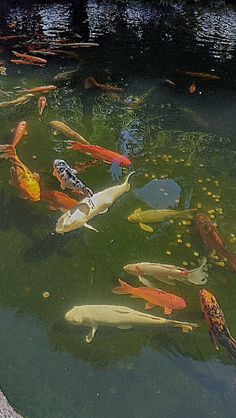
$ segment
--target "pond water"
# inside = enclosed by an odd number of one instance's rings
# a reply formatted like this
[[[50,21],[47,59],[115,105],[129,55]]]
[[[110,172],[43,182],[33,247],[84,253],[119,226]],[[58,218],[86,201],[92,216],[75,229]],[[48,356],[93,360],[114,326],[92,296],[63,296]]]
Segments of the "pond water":
[[[71,82],[61,83],[58,90],[47,94],[48,106],[40,119],[37,112],[37,96],[25,105],[0,110],[1,144],[12,143],[12,130],[20,120],[27,120],[30,134],[24,137],[17,147],[18,156],[31,170],[40,173],[42,190],[60,190],[59,182],[52,175],[52,162],[59,157],[71,164],[88,161],[89,157],[67,149],[67,137],[54,134],[49,121],[56,120],[63,121],[94,144],[122,153],[130,157],[135,175],[130,181],[131,190],[120,198],[108,212],[90,222],[100,233],[84,229],[63,235],[56,234],[54,229],[61,212],[50,211],[47,202],[32,202],[22,199],[19,190],[9,185],[9,161],[1,161],[0,210],[1,263],[0,308],[0,386],[14,407],[28,418],[96,418],[140,417],[222,418],[235,417],[236,395],[234,388],[236,373],[235,364],[223,349],[217,352],[211,342],[199,303],[199,286],[178,284],[174,288],[158,281],[158,287],[183,297],[188,303],[187,309],[173,312],[170,318],[199,323],[199,329],[187,334],[171,329],[135,328],[127,331],[114,328],[100,328],[92,344],[85,343],[86,327],[70,327],[64,320],[65,313],[75,305],[94,304],[123,305],[144,312],[144,301],[111,293],[119,277],[136,286],[138,281],[123,271],[124,264],[142,261],[159,262],[194,268],[208,253],[193,223],[177,220],[173,223],[166,221],[153,225],[154,233],[144,232],[137,223],[128,222],[127,218],[135,209],[194,208],[202,204],[202,212],[211,214],[229,249],[236,254],[236,227],[235,220],[236,188],[235,135],[236,131],[235,78],[236,10],[230,7],[192,8],[180,3],[166,7],[152,3],[100,1],[91,0],[87,2],[13,2],[1,7],[0,36],[24,34],[26,38],[1,42],[1,64],[7,68],[7,76],[0,76],[0,102],[15,98],[19,89],[55,84],[54,77],[58,73],[79,68],[78,76]],[[25,44],[33,45],[42,40],[53,42],[63,37],[72,42],[98,42],[100,47],[78,49],[79,58],[59,55],[47,56],[48,64],[43,68],[10,63],[12,49],[26,53]],[[213,258],[209,258],[209,279],[206,286],[218,299],[233,335],[236,335],[235,300],[236,285],[235,272]],[[78,176],[96,192],[121,182],[129,170],[101,162]],[[115,93],[92,89],[84,92],[83,79],[92,75],[97,81],[122,87],[125,92]],[[182,71],[195,71],[216,74],[222,79],[214,81],[203,81],[184,75]],[[164,316],[163,308],[154,308],[152,314]],[[190,95],[189,86],[196,82],[197,91]],[[52,295],[47,301],[42,296],[47,290]],[[173,81],[175,86],[165,84],[166,79]]]

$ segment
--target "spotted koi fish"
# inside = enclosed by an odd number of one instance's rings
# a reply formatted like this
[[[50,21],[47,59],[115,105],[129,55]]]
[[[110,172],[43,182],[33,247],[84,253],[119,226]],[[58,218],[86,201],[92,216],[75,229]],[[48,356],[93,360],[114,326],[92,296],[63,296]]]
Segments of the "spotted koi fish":
[[[67,188],[74,191],[82,192],[83,195],[90,198],[93,196],[93,191],[90,189],[80,180],[74,175],[78,172],[76,170],[71,168],[64,160],[62,160],[58,159],[54,161],[53,166],[53,176],[54,176],[59,180],[62,190],[64,190]]]
[[[236,341],[231,335],[225,319],[224,314],[214,295],[203,288],[200,292],[200,300],[201,308],[203,312],[204,316],[209,328],[209,333],[212,341],[216,349],[219,350],[217,342],[226,348],[228,353],[231,358],[236,359]]]

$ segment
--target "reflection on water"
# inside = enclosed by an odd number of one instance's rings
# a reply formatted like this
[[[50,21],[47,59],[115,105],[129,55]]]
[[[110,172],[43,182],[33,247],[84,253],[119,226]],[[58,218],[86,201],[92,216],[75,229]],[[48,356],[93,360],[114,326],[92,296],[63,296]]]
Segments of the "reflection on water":
[[[37,117],[37,96],[25,106],[0,110],[1,143],[11,142],[12,130],[20,120],[28,120],[29,133],[18,146],[19,156],[30,169],[40,173],[42,190],[59,190],[59,184],[52,174],[52,163],[55,158],[62,158],[72,165],[89,161],[91,157],[67,150],[67,137],[54,134],[49,124],[53,120],[63,121],[93,143],[121,153],[131,158],[136,175],[131,182],[131,191],[122,197],[107,213],[92,219],[91,224],[99,233],[82,229],[63,236],[56,235],[54,231],[60,213],[50,211],[44,202],[31,203],[20,198],[18,190],[9,185],[9,163],[1,160],[0,209],[0,235],[2,246],[0,313],[1,385],[15,405],[28,417],[47,417],[146,417],[155,418],[157,409],[164,418],[172,416],[175,409],[181,418],[200,417],[234,418],[235,396],[233,390],[236,368],[224,351],[218,353],[211,344],[200,310],[197,287],[177,285],[175,291],[187,300],[188,308],[173,315],[173,319],[186,320],[199,323],[200,327],[196,332],[186,335],[178,331],[137,329],[125,330],[101,328],[91,347],[83,341],[88,329],[71,327],[64,322],[64,313],[77,304],[123,304],[142,311],[143,301],[110,293],[120,277],[133,284],[138,283],[122,269],[125,264],[141,261],[159,262],[195,268],[204,255],[209,255],[196,232],[194,224],[184,219],[157,223],[153,235],[127,221],[127,216],[139,208],[199,208],[212,216],[231,251],[236,253],[235,196],[235,135],[236,129],[234,80],[235,42],[235,10],[228,8],[185,7],[183,3],[166,8],[153,3],[100,1],[84,2],[33,2],[4,9],[0,23],[1,35],[28,34],[27,44],[66,38],[68,42],[98,41],[100,48],[78,49],[79,57],[49,56],[46,68],[16,67],[8,62],[13,48],[25,52],[24,40],[1,42],[1,59],[6,62],[8,77],[0,77],[0,89],[16,96],[17,87],[32,87],[54,83],[55,74],[79,67],[78,77],[61,85],[57,92],[47,94],[48,106],[41,120]],[[236,327],[233,295],[236,290],[234,273],[227,267],[220,266],[214,257],[209,257],[209,280],[206,288],[217,295],[233,334],[236,335]],[[102,162],[80,173],[82,181],[97,192],[122,181],[126,172],[116,164],[109,165]],[[90,75],[102,83],[110,83],[125,89],[122,94],[83,89],[83,80]],[[223,78],[215,82],[196,80],[176,70],[209,71],[213,70]],[[190,96],[188,87],[195,80],[197,92]],[[163,83],[167,77],[177,84],[171,87]],[[51,297],[45,301],[42,294],[50,291]],[[156,307],[153,314],[163,314]]]

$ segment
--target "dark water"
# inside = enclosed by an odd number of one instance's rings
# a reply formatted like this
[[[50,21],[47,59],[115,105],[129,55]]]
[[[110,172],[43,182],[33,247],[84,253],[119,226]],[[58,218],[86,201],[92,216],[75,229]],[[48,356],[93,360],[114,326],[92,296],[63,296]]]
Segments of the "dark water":
[[[8,76],[0,76],[1,102],[15,97],[18,87],[25,88],[54,83],[53,78],[59,72],[75,69],[79,63],[80,72],[73,83],[64,83],[57,92],[47,94],[49,105],[40,121],[37,112],[37,97],[25,105],[0,111],[1,143],[11,143],[12,130],[20,120],[28,120],[29,133],[17,147],[18,155],[31,170],[40,173],[42,190],[60,190],[58,181],[52,176],[52,161],[58,157],[72,163],[89,160],[86,156],[66,149],[66,140],[62,135],[55,136],[49,124],[51,120],[62,120],[92,142],[130,156],[135,171],[131,191],[118,200],[108,213],[90,222],[101,232],[97,233],[85,229],[62,236],[53,233],[60,212],[50,212],[46,203],[32,203],[22,199],[18,190],[9,185],[9,162],[1,161],[0,209],[1,263],[0,308],[0,385],[13,405],[24,415],[31,418],[90,417],[125,418],[179,417],[183,418],[234,417],[236,404],[234,388],[236,369],[224,350],[217,352],[211,343],[199,306],[199,287],[178,284],[175,288],[159,283],[163,290],[171,291],[187,299],[187,310],[173,312],[172,319],[195,321],[200,325],[198,330],[189,334],[163,329],[135,329],[127,331],[101,327],[91,346],[84,341],[87,329],[71,327],[64,321],[64,314],[75,305],[92,304],[121,304],[144,312],[144,302],[111,293],[119,277],[137,285],[136,279],[123,273],[123,266],[129,262],[152,261],[186,266],[192,269],[204,255],[208,255],[193,225],[181,221],[157,223],[152,234],[127,221],[127,216],[136,209],[178,207],[182,209],[202,204],[204,213],[212,213],[222,235],[232,252],[236,252],[235,195],[236,182],[235,141],[236,126],[235,77],[236,10],[230,7],[192,8],[181,4],[164,7],[152,3],[99,1],[90,1],[82,3],[56,2],[11,3],[1,8],[0,35],[26,34],[25,40],[0,42],[4,51],[0,57],[7,69]],[[34,44],[43,40],[53,41],[64,37],[73,42],[98,42],[100,47],[76,50],[81,59],[58,56],[48,57],[48,65],[44,68],[17,66],[9,62],[12,57],[11,50],[26,51],[22,43]],[[235,303],[235,275],[228,266],[217,265],[217,260],[209,259],[209,281],[205,287],[216,295],[223,309],[232,333],[236,336]],[[99,191],[116,184],[124,178],[119,168],[100,163],[79,176],[94,190]],[[121,94],[91,90],[83,92],[82,83],[86,76],[94,76],[99,82],[114,84],[125,89]],[[201,81],[182,75],[184,70],[216,73],[222,78],[218,81]],[[195,80],[198,92],[191,96],[188,89]],[[173,88],[163,83],[168,78],[177,84]],[[52,293],[49,301],[42,298],[45,291]],[[155,307],[153,313],[162,316],[163,310]],[[16,28],[9,26],[17,20]],[[177,243],[179,234],[183,243]]]

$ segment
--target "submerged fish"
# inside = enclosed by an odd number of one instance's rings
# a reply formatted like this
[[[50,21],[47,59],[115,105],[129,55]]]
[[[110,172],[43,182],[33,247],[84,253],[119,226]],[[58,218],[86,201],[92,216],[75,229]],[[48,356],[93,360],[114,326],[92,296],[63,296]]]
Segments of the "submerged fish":
[[[71,324],[79,326],[81,325],[93,328],[86,337],[86,342],[91,343],[95,336],[97,330],[99,326],[107,326],[116,327],[122,329],[129,329],[136,326],[168,326],[177,328],[181,328],[184,332],[188,332],[199,326],[197,324],[193,323],[170,320],[134,310],[125,306],[105,305],[85,305],[81,306],[75,306],[65,314],[65,320]]]
[[[54,81],[59,82],[69,81],[75,78],[77,78],[80,72],[80,70],[78,66],[75,70],[68,71],[60,73],[59,73],[54,77]]]
[[[183,74],[190,75],[190,76],[198,78],[204,80],[218,80],[222,78],[214,74],[205,73],[199,72],[183,71],[182,72]]]
[[[26,121],[20,121],[15,130],[14,138],[13,139],[12,144],[15,148],[16,147],[24,135],[28,135],[28,125]]]
[[[102,90],[114,92],[118,92],[117,93],[125,91],[124,90],[124,89],[114,86],[107,84],[103,84],[99,83],[92,77],[87,77],[84,82],[84,86],[85,90],[89,89],[93,86]]]
[[[3,102],[0,103],[0,109],[5,108],[11,107],[13,106],[17,106],[19,105],[28,103],[34,96],[34,94],[26,94],[26,95],[19,97],[15,99]]]
[[[45,96],[41,96],[38,100],[37,106],[39,115],[42,116],[45,109],[48,104],[47,102],[47,98]]]
[[[16,59],[11,59],[10,61],[15,64],[18,65],[29,65],[33,66],[44,67],[44,64],[36,63],[21,59],[20,60]],[[24,92],[26,92],[25,90]]]
[[[193,218],[192,213],[196,211],[197,210],[196,208],[187,210],[180,211],[172,210],[174,209],[148,210],[143,211],[141,208],[134,210],[134,213],[128,216],[128,221],[135,222],[139,223],[140,228],[148,232],[153,232],[153,228],[146,224],[160,222],[166,219],[171,219],[182,218],[186,217],[189,218]]]
[[[37,63],[45,65],[47,64],[47,60],[42,58],[32,56],[28,54],[24,53],[19,53],[15,51],[12,51],[13,54],[17,57],[21,58],[21,59],[29,61],[33,63]]]
[[[21,90],[21,93],[40,93],[53,91],[59,88],[58,87],[58,86],[53,85],[50,85],[46,86],[41,86],[29,89],[27,89]]]
[[[196,92],[197,88],[196,84],[194,81],[188,88],[188,90],[190,94],[194,94]]]
[[[77,206],[78,206],[78,200],[76,200],[61,192],[57,191],[42,191],[41,194],[41,200],[49,201],[50,205],[50,207],[49,205],[50,210],[59,210],[63,212],[65,212],[70,209],[72,209]]]
[[[210,250],[214,250],[218,256],[222,259],[228,260],[233,270],[236,271],[236,254],[230,254],[226,247],[224,242],[220,236],[216,226],[207,215],[203,214],[197,214],[195,218],[196,225],[199,232],[204,243]]]
[[[19,158],[16,153],[15,147],[12,145],[0,145],[0,159],[8,159],[12,160],[11,173],[11,184],[16,187],[20,189],[24,197],[32,201],[40,201],[40,186],[39,182],[40,178],[38,173],[32,173],[23,163]]]
[[[77,171],[71,168],[65,161],[60,159],[56,159],[53,164],[53,176],[57,178],[59,180],[62,190],[64,190],[67,188],[71,190],[76,191],[82,192],[83,195],[92,198],[93,194],[92,190],[85,186],[85,185],[82,181],[77,178],[75,174],[77,173]]]
[[[71,149],[77,151],[90,155],[91,155],[96,159],[101,160],[107,163],[116,163],[121,165],[127,167],[132,165],[132,162],[125,156],[110,150],[94,145],[85,145],[81,143],[75,142],[69,142],[70,146],[66,149]]]
[[[79,43],[51,43],[50,46],[54,48],[60,47],[61,48],[63,47],[74,48],[87,47],[85,48],[92,47],[96,47],[100,45],[97,43],[90,42],[84,43],[86,42],[81,42]]]
[[[159,289],[154,288],[140,287],[139,288],[133,287],[125,282],[119,279],[120,286],[114,288],[111,292],[118,294],[130,294],[134,297],[143,299],[147,302],[144,309],[151,309],[157,306],[164,307],[164,313],[167,315],[171,314],[173,309],[182,309],[186,308],[186,304],[185,300],[177,296],[163,291]]]
[[[175,281],[179,281],[185,283],[191,283],[197,285],[203,285],[207,283],[208,273],[204,271],[206,265],[207,259],[203,258],[202,264],[197,268],[192,270],[188,270],[184,268],[166,264],[146,262],[131,264],[124,266],[124,270],[128,273],[132,275],[137,276],[141,282],[145,285],[149,287],[153,286],[151,282],[145,277],[147,276],[166,283],[170,285],[175,285]]]
[[[89,145],[89,142],[85,139],[79,134],[61,121],[51,121],[50,124],[55,130],[57,132],[59,132],[65,135],[66,137],[75,139],[79,144],[79,142],[86,145]]]
[[[219,350],[217,343],[218,342],[225,347],[230,357],[236,360],[236,340],[232,337],[225,319],[224,314],[214,295],[204,289],[200,291],[200,303],[204,316],[209,328],[209,332],[212,342],[217,350]]]
[[[83,199],[76,208],[65,213],[58,221],[56,227],[56,232],[64,234],[64,233],[72,231],[79,228],[86,227],[93,230],[98,231],[87,223],[96,216],[107,212],[108,210],[116,200],[126,192],[130,190],[129,178],[135,173],[131,172],[127,177],[123,184],[111,187],[93,195],[92,201],[93,203],[93,207],[91,207],[90,202],[88,198]]]

